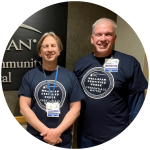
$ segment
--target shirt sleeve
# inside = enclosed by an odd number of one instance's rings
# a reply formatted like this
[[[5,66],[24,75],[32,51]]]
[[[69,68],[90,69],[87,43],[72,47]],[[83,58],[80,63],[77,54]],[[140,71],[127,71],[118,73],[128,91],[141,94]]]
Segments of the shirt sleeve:
[[[127,73],[131,75],[130,76],[128,79],[128,85],[129,95],[134,95],[132,94],[138,93],[146,89],[147,89],[148,85],[148,84],[144,76],[139,63],[135,58],[134,62],[134,66],[133,69],[129,69],[128,67],[128,72],[130,73]]]
[[[72,84],[72,90],[70,96],[70,102],[73,102],[85,99],[85,96],[82,90],[78,80],[76,76],[73,74],[73,79],[74,77]]]
[[[130,121],[132,122],[135,118],[139,112],[141,108],[144,101],[144,91],[131,95],[129,95],[128,102],[128,106]]]
[[[31,93],[30,86],[29,77],[27,76],[29,76],[27,72],[23,78],[22,83],[20,87],[18,92],[18,96],[23,95],[21,96],[31,97]]]

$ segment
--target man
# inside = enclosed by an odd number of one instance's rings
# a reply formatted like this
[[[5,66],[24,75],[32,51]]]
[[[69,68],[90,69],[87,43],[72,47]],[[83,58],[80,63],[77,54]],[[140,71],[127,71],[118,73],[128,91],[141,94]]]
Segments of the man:
[[[27,127],[27,131],[37,138],[52,145],[55,145],[59,147],[71,148],[72,142],[71,143],[72,138],[71,131],[70,127],[79,115],[80,111],[80,100],[84,99],[84,94],[83,94],[77,79],[73,73],[66,69],[62,67],[57,65],[57,60],[59,55],[63,48],[62,44],[60,40],[53,32],[49,32],[44,34],[39,41],[37,47],[37,51],[39,55],[42,59],[42,65],[27,72],[23,78],[22,84],[19,90],[18,94],[20,97],[20,104],[21,114],[24,116],[28,123]]]
[[[102,18],[95,22],[92,27],[91,44],[93,44],[94,49],[93,53],[86,56],[78,61],[75,67],[74,72],[78,78],[81,85],[86,96],[86,98],[81,104],[81,114],[79,118],[78,131],[77,142],[78,148],[85,148],[101,144],[113,138],[123,131],[135,117],[140,109],[144,100],[144,91],[147,87],[147,83],[141,70],[139,62],[133,57],[119,52],[112,49],[116,39],[116,30],[117,26],[115,22],[111,20],[106,18]]]

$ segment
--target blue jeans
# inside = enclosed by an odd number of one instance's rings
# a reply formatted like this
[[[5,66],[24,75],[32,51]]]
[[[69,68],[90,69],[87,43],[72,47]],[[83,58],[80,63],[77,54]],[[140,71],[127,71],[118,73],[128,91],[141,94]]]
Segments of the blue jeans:
[[[67,144],[62,146],[61,143],[60,143],[56,145],[53,146],[64,148],[70,148],[71,149],[72,144],[72,140],[71,142]],[[43,139],[43,137],[41,136],[33,136],[35,137],[42,141],[46,143]]]
[[[101,145],[101,143],[90,139],[80,133],[78,133],[77,136],[77,147],[80,148],[87,148],[99,145],[100,143]]]

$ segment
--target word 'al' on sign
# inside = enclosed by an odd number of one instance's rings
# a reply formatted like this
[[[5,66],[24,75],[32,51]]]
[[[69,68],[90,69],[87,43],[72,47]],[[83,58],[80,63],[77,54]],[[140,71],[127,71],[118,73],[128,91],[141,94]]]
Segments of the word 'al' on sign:
[[[10,73],[9,71],[7,76],[1,76],[1,79],[2,83],[11,83],[12,82],[11,79],[11,71]]]

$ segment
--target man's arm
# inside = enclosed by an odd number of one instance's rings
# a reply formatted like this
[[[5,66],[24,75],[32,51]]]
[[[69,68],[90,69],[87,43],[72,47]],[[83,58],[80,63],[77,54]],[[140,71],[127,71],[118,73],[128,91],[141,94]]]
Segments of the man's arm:
[[[70,104],[70,109],[66,115],[65,116],[63,120],[59,126],[56,128],[52,130],[54,131],[50,130],[52,131],[51,134],[47,133],[47,131],[43,132],[41,135],[46,137],[43,138],[45,139],[43,140],[48,141],[50,138],[52,142],[52,138],[53,139],[60,137],[60,135],[72,125],[79,115],[80,114],[81,102],[79,101],[75,102],[74,102]]]
[[[130,121],[132,122],[135,118],[140,110],[144,101],[144,91],[137,93],[133,95],[129,95],[128,102],[128,106]]]
[[[37,117],[34,112],[30,109],[31,105],[31,98],[23,96],[20,96],[20,111],[21,113],[25,118],[30,125],[34,128],[41,133],[47,131],[45,132],[50,132],[50,129],[41,122]],[[55,142],[54,144],[59,142],[63,142],[62,141],[59,136],[58,138]]]

